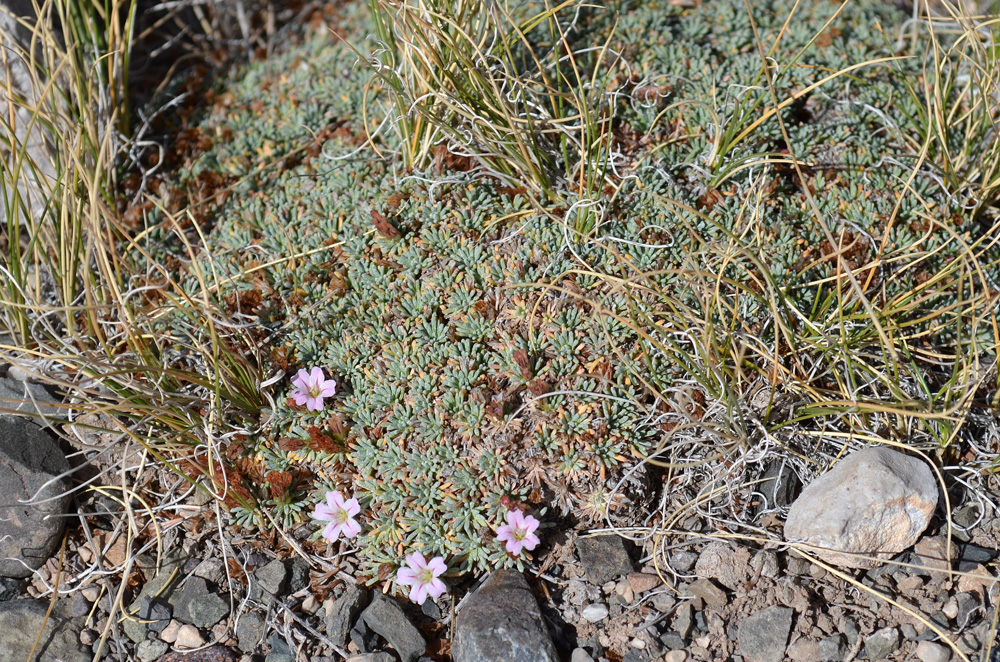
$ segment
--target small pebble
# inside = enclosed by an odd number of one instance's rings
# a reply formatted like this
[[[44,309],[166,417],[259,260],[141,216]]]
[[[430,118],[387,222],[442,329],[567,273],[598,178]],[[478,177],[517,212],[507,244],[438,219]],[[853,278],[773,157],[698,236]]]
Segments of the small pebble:
[[[200,647],[204,645],[205,641],[198,629],[192,625],[184,624],[178,629],[176,637],[175,644],[178,648],[191,649]]]
[[[87,601],[92,603],[96,601],[100,595],[100,591],[99,587],[95,586],[88,586],[80,590],[80,592]]]
[[[948,662],[951,657],[951,652],[949,648],[940,644],[928,641],[923,641],[918,645],[915,653],[917,658],[923,662]]]
[[[97,639],[97,633],[93,630],[88,628],[84,628],[80,633],[80,643],[86,646],[91,646]]]
[[[588,605],[582,609],[581,614],[582,618],[591,623],[597,623],[607,618],[609,611],[607,606],[601,603],[597,603]]]
[[[693,568],[698,558],[698,554],[689,551],[679,550],[670,555],[670,562],[675,571],[685,572]]]
[[[318,611],[320,604],[314,595],[310,594],[305,598],[301,604],[301,608],[303,612],[312,615]]]
[[[171,620],[160,634],[160,639],[167,643],[173,643],[176,641],[181,624],[178,620]]]
[[[635,649],[641,650],[646,647],[646,642],[640,638],[633,638],[630,643],[630,646]]]
[[[682,650],[674,650],[667,653],[664,658],[663,657],[664,662],[686,662],[688,655],[686,651]]]
[[[953,597],[948,600],[948,601],[942,608],[942,612],[951,620],[956,618],[959,612],[957,600]]]

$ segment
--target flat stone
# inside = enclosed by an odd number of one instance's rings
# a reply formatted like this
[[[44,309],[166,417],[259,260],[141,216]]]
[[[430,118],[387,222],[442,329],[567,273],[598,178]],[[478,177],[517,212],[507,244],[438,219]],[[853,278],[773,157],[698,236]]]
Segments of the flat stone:
[[[292,651],[286,640],[282,635],[275,633],[269,639],[270,651],[265,657],[265,662],[295,662],[296,655]]]
[[[351,630],[349,634],[351,642],[360,651],[365,653],[373,651],[377,644],[379,635],[370,629],[363,619],[359,619]]]
[[[737,639],[740,651],[747,662],[782,662],[792,624],[793,611],[791,608],[774,606],[764,609],[757,613],[744,618],[739,624],[737,630]]]
[[[759,550],[750,560],[750,567],[755,572],[759,572],[762,577],[773,578],[777,576],[780,570],[778,558],[775,552],[768,550]]]
[[[654,589],[662,585],[662,581],[658,575],[649,573],[629,573],[626,578],[631,588],[635,594],[640,594]]]
[[[361,618],[371,630],[382,636],[396,651],[403,662],[415,662],[423,653],[426,647],[426,642],[419,630],[412,624],[399,604],[394,600],[381,593],[375,593],[371,603],[362,613]]]
[[[692,569],[700,557],[697,553],[686,550],[678,550],[670,554],[670,565],[675,571],[682,572],[686,572]]]
[[[0,515],[0,576],[19,578],[28,577],[54,553],[60,541],[65,521],[63,517],[71,497],[67,492],[69,486],[65,479],[56,477],[70,470],[70,466],[63,453],[47,433],[28,419],[0,416]]]
[[[707,606],[715,608],[722,608],[729,602],[725,591],[716,585],[710,579],[698,579],[691,583],[688,590],[694,595],[702,599]]]
[[[974,613],[979,609],[980,605],[978,597],[973,592],[959,592],[954,597],[957,608],[957,612],[954,618],[959,628],[965,628],[969,623]]]
[[[830,470],[809,484],[791,507],[784,530],[786,540],[801,545],[829,563],[856,568],[874,568],[883,560],[912,546],[926,528],[937,505],[938,491],[934,475],[925,462],[886,447],[874,447],[855,452],[840,461]],[[873,558],[864,558],[853,554],[866,555]]]
[[[246,654],[251,655],[255,653],[258,645],[262,640],[265,630],[265,621],[263,615],[257,611],[250,611],[240,616],[236,629],[236,634],[238,641],[238,646],[241,651]]]
[[[914,551],[917,556],[916,563],[931,571],[932,576],[941,577],[943,573],[951,569],[958,552],[958,545],[953,542],[949,544],[946,536],[927,536],[920,539],[914,547]]]
[[[894,627],[887,627],[879,630],[868,636],[865,641],[864,650],[869,660],[881,660],[887,657],[893,652],[899,648],[901,638],[898,630]]]
[[[585,649],[581,648],[577,648],[573,650],[571,655],[570,662],[594,662],[593,658]]]
[[[819,659],[823,662],[842,662],[846,653],[847,648],[845,636],[838,634],[819,639]]]
[[[535,598],[521,573],[510,570],[495,570],[467,601],[462,610],[457,613],[452,651],[454,662],[558,662],[559,658]]]
[[[254,576],[263,590],[272,596],[279,597],[284,594],[288,586],[289,573],[288,568],[283,561],[276,559],[259,568],[255,569]]]
[[[357,620],[359,615],[368,603],[368,590],[354,584],[347,584],[343,594],[334,602],[325,619],[326,635],[337,647],[343,647],[346,643],[351,628]]]
[[[726,543],[716,541],[708,544],[702,551],[695,565],[695,573],[702,578],[714,579],[727,588],[733,590],[745,583],[750,566],[751,557],[749,551],[742,547],[734,547]]]
[[[137,617],[148,623],[144,623],[146,628],[155,632],[161,632],[169,623],[173,615],[171,606],[167,603],[159,599],[143,596],[140,601]]]
[[[0,378],[0,408],[2,415],[21,415],[33,418],[41,428],[46,426],[45,419],[61,419],[65,417],[63,410],[57,405],[59,401],[54,397],[41,385],[25,381],[21,381],[8,378]]]
[[[786,653],[787,657],[795,662],[817,662],[820,658],[819,642],[806,639],[801,639],[788,646]]]
[[[201,629],[209,629],[229,614],[230,610],[229,602],[212,592],[203,578],[191,576],[187,580],[175,598],[171,600],[174,607],[175,617],[180,621],[192,624]]]
[[[916,657],[922,662],[948,662],[951,658],[951,650],[946,646],[933,642],[927,641],[923,641],[918,644],[915,653]]]
[[[73,620],[69,613],[69,605],[59,600],[53,612],[46,620],[49,600],[18,599],[0,603],[0,631],[3,641],[1,658],[21,662],[26,661],[40,631],[42,634],[32,662],[89,662],[92,658],[92,653],[78,642],[83,622]]]
[[[289,576],[288,593],[293,594],[309,586],[309,577],[310,567],[308,562],[304,559],[300,557],[295,557],[291,562],[289,572]]]
[[[959,563],[969,563],[973,565],[983,564],[987,564],[993,560],[997,555],[997,551],[972,544],[965,544],[960,547],[959,554]]]
[[[688,653],[683,650],[672,650],[665,655],[662,662],[685,662],[688,658]]]
[[[347,658],[344,662],[396,662],[396,658],[391,653],[380,651],[381,652],[369,653],[365,653]]]
[[[693,608],[690,602],[685,602],[679,606],[675,612],[672,624],[674,629],[682,638],[687,639],[690,634],[691,629],[693,625]]]
[[[155,639],[145,640],[139,643],[136,648],[136,656],[139,662],[154,662],[164,655],[169,649],[169,645],[165,642]]]
[[[221,559],[213,558],[207,558],[200,562],[198,566],[192,572],[193,576],[201,578],[217,586],[225,586],[227,583],[227,578],[225,566]]]
[[[633,571],[633,565],[621,538],[613,535],[592,537],[579,537],[576,542],[576,547],[579,558],[588,579],[592,584],[601,586]]]
[[[674,630],[660,635],[659,640],[667,650],[677,650],[684,649],[686,645],[684,638]]]
[[[591,623],[596,623],[601,621],[608,617],[609,613],[608,607],[605,604],[599,603],[588,605],[581,610],[581,617],[585,620]]]

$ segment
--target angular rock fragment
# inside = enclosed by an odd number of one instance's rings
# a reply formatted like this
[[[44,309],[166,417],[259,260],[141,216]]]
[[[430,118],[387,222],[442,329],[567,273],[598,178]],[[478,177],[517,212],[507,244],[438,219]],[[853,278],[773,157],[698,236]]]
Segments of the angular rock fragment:
[[[829,563],[856,568],[873,568],[885,559],[913,545],[927,526],[937,505],[938,491],[934,475],[925,462],[885,447],[876,447],[859,451],[838,462],[835,467],[809,484],[791,507],[785,526],[785,539],[797,543]]]
[[[410,621],[398,603],[380,593],[375,593],[371,603],[363,612],[361,618],[371,630],[382,636],[396,651],[403,662],[413,662],[422,655],[426,647],[426,642],[420,632]]]
[[[497,569],[469,599],[457,616],[452,651],[454,662],[557,662],[559,658],[535,598],[523,576],[519,572]]]
[[[792,623],[793,610],[786,607],[769,607],[742,620],[738,626],[737,639],[743,658],[749,662],[782,662]]]
[[[620,537],[612,535],[582,538],[577,539],[576,544],[578,556],[588,579],[593,584],[599,586],[633,572],[632,562]]]

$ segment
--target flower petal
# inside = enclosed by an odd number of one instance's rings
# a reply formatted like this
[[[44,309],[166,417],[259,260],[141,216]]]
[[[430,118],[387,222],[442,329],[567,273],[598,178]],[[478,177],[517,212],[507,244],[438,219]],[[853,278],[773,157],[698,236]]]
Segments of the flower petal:
[[[417,572],[410,568],[405,567],[398,569],[396,583],[407,586],[417,583],[416,573]]]
[[[539,520],[529,515],[523,518],[523,522],[525,531],[530,534],[537,529],[540,524]]]
[[[320,395],[324,397],[333,397],[336,393],[336,387],[337,383],[333,380],[326,380],[321,386]]]
[[[305,391],[308,387],[309,372],[304,369],[299,369],[295,377],[292,381],[293,386],[297,386]]]
[[[358,500],[355,498],[351,498],[353,499],[348,500],[343,503],[343,509],[346,510],[349,516],[353,517],[359,514],[361,509]]]
[[[306,393],[299,391],[294,391],[290,394],[297,406],[302,406],[306,404],[310,397]]]
[[[442,580],[435,578],[427,587],[427,594],[435,600],[446,592],[447,588]]]
[[[325,538],[331,542],[334,542],[338,538],[339,534],[338,524],[331,522],[324,528],[321,535]]]
[[[319,411],[323,409],[323,398],[319,397],[309,398],[307,401],[307,409],[311,411]]]
[[[317,387],[321,385],[324,380],[324,375],[322,369],[319,367],[313,367],[310,372],[310,386],[314,386]]]
[[[426,568],[426,561],[423,555],[417,551],[407,556],[406,559],[407,565],[411,568],[416,571],[422,570]]]
[[[344,510],[344,501],[342,495],[337,491],[330,491],[326,493],[326,498],[327,502],[333,509],[340,510]]]
[[[432,572],[435,578],[443,574],[447,571],[447,566],[441,556],[436,556],[426,565]]]
[[[411,588],[409,596],[410,600],[418,604],[423,604],[427,597],[428,584],[418,583]]]
[[[523,547],[529,550],[533,550],[540,542],[538,536],[530,532],[522,541]]]
[[[321,503],[317,503],[312,517],[317,520],[323,520],[328,521],[333,519],[333,511],[327,504]]]
[[[355,519],[349,519],[343,523],[343,527],[344,535],[348,538],[353,538],[361,532],[362,527]]]

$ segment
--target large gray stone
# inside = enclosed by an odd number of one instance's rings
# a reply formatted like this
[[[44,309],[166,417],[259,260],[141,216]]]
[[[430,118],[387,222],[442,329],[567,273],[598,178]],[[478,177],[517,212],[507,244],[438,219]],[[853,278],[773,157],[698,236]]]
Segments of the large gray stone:
[[[886,447],[875,447],[856,452],[837,463],[835,467],[809,484],[791,507],[784,531],[786,540],[803,545],[803,549],[815,553],[826,562],[855,568],[874,568],[885,559],[913,545],[927,526],[937,505],[938,491],[933,473],[925,462]]]
[[[454,662],[557,662],[559,658],[535,598],[522,574],[511,570],[496,570],[468,600],[457,616],[452,651]]]
[[[49,436],[29,420],[0,415],[0,576],[20,578],[28,576],[51,556],[58,545],[64,526],[63,517],[70,499],[66,480],[54,478],[68,471],[70,467],[63,453]]]
[[[865,644],[865,649],[866,655],[869,660],[882,660],[888,657],[892,653],[900,647],[900,635],[898,630],[894,627],[888,627],[877,631],[867,637]]]
[[[31,599],[19,599],[0,603],[0,635],[2,639],[0,659],[21,662],[90,662],[92,655],[78,643],[82,622],[74,622],[67,612],[59,603],[46,620],[48,601],[38,601]],[[29,660],[29,654],[40,630],[42,633],[34,656]]]
[[[423,653],[426,647],[426,642],[419,630],[412,624],[398,603],[380,593],[375,593],[371,603],[364,611],[360,617],[371,630],[380,635],[395,649],[403,662],[415,662]]]
[[[769,607],[753,615],[746,617],[738,624],[737,637],[740,651],[747,662],[782,662],[792,624],[793,609],[786,607]]]

